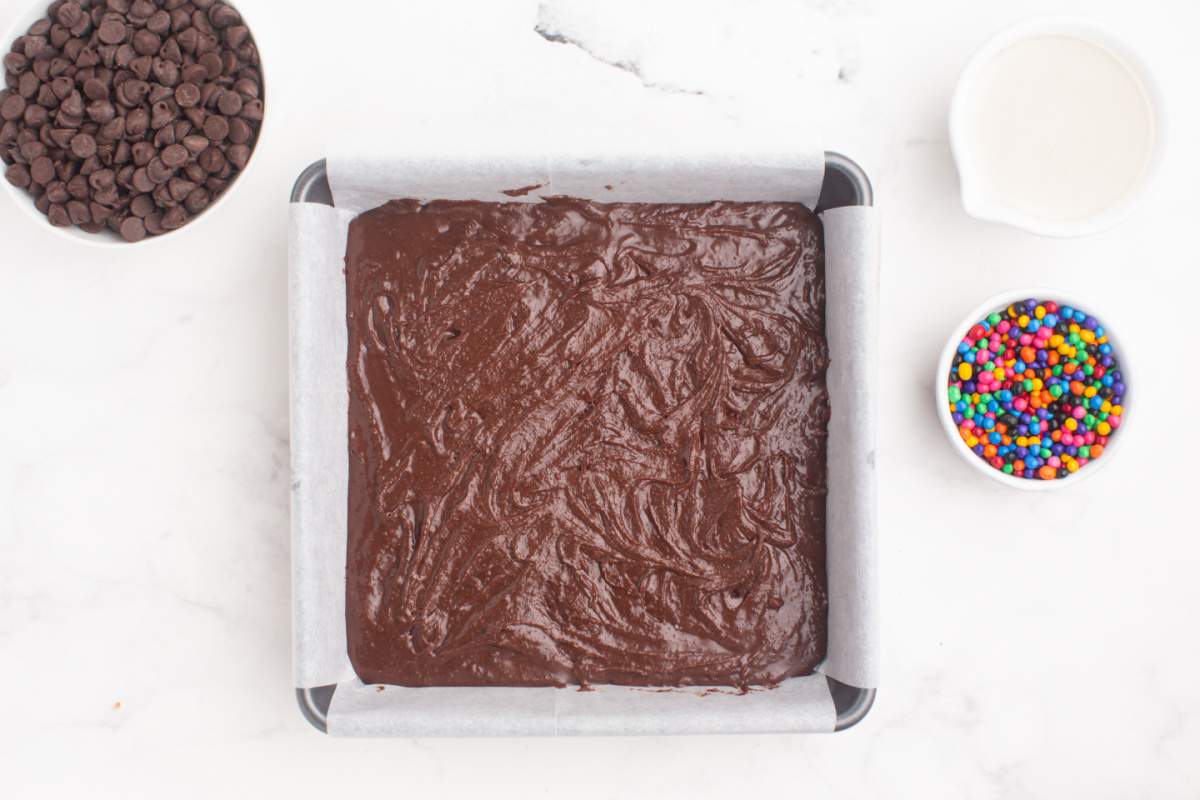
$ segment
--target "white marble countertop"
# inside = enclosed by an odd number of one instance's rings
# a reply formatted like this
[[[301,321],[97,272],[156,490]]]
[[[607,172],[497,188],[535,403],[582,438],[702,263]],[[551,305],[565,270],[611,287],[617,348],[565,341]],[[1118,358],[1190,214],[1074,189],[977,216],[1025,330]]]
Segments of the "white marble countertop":
[[[1194,243],[1200,172],[1198,7],[1183,0],[1018,0],[991,4],[944,0],[809,0],[735,3],[547,2],[539,17],[566,45],[537,35],[538,0],[418,3],[241,0],[266,55],[272,130],[244,184],[203,224],[160,243],[128,250],[94,250],[56,237],[0,201],[0,797],[329,797],[340,791],[438,797],[745,797],[1200,797],[1200,655],[1195,423],[1182,415],[1200,393],[1194,304],[1200,295],[1200,256]],[[315,733],[297,713],[290,684],[286,251],[286,201],[293,178],[355,127],[396,127],[456,113],[488,125],[553,105],[566,118],[611,108],[673,111],[680,103],[709,103],[749,120],[768,96],[826,107],[825,144],[859,159],[874,178],[884,218],[882,484],[883,683],[875,709],[861,726],[840,735],[573,740],[334,740]],[[1156,194],[1130,223],[1090,240],[1049,242],[964,216],[944,130],[949,95],[962,62],[994,30],[1027,15],[1052,12],[1081,13],[1123,32],[1153,58],[1171,105],[1171,146]],[[1117,462],[1070,492],[1018,497],[965,469],[942,438],[931,403],[932,368],[945,336],[965,312],[995,291],[1046,283],[1088,292],[1120,331],[1136,373],[1140,408]],[[0,29],[25,11],[27,0],[0,0]]]

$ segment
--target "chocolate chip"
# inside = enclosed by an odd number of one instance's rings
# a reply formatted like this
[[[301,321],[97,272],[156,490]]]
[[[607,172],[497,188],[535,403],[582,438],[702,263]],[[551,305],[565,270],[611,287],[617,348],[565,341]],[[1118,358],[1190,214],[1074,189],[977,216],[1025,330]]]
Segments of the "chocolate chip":
[[[155,11],[146,21],[146,29],[160,36],[167,34],[171,28],[171,17],[169,12],[160,9]]]
[[[29,59],[22,53],[13,51],[5,55],[3,59],[3,66],[5,71],[9,73],[19,75],[23,73],[28,69],[29,63]]]
[[[199,214],[210,204],[210,196],[207,190],[203,188],[197,188],[190,193],[184,200],[184,206],[191,214]]]
[[[176,40],[179,47],[184,53],[189,53],[194,54],[197,48],[200,36],[200,31],[193,27],[185,30],[178,34]]]
[[[115,51],[115,64],[119,67],[128,67],[137,56],[136,52],[130,44],[120,44]]]
[[[96,50],[89,47],[84,47],[80,52],[76,60],[76,65],[82,69],[94,67],[100,63],[100,58]]]
[[[23,164],[16,163],[8,166],[5,175],[6,179],[14,186],[24,189],[30,186],[32,180],[29,168]]]
[[[203,66],[196,63],[190,63],[181,68],[181,81],[195,85],[199,95],[199,87],[203,85],[207,80],[207,71]]]
[[[162,151],[162,159],[165,164],[170,167],[175,168],[182,166],[189,160],[189,152],[185,146],[178,144],[173,144]]]
[[[142,194],[133,198],[130,204],[129,209],[131,213],[138,217],[145,218],[156,210],[156,204],[153,198],[147,194]]]
[[[100,169],[88,176],[88,182],[90,187],[97,192],[101,192],[114,186],[115,182],[115,173],[110,169]]]
[[[80,54],[85,45],[83,40],[76,38],[72,38],[66,42],[63,48],[63,54],[66,59],[75,65],[79,69],[77,61]]]
[[[72,69],[72,64],[64,58],[55,58],[50,61],[49,75],[53,78],[63,76]]]
[[[172,178],[168,183],[168,190],[170,195],[174,201],[179,202],[183,201],[196,187],[196,183],[180,178]]]
[[[30,172],[33,183],[44,185],[48,183],[54,179],[55,173],[54,163],[47,157],[43,156],[33,161],[30,166]]]
[[[126,122],[126,117],[117,117],[109,122],[102,125],[97,134],[97,140],[103,143],[114,142],[122,138],[125,134]]]
[[[164,183],[157,186],[152,195],[154,201],[159,208],[169,208],[178,205],[178,202],[173,199],[170,194],[168,185]]]
[[[172,145],[176,144],[175,125],[167,125],[157,131],[153,141],[155,148],[164,149]]]
[[[82,114],[76,115],[60,110],[55,116],[55,125],[61,128],[66,128],[77,129],[82,125],[83,119]]]
[[[150,0],[134,0],[130,7],[130,15],[135,18],[146,20],[155,13],[156,9],[155,3]]]
[[[208,2],[193,3],[197,8],[191,12],[191,24],[201,33],[211,33],[213,29],[212,25],[206,13],[212,4]]]
[[[48,39],[43,35],[27,35],[20,40],[23,46],[23,52],[26,58],[32,60],[38,59],[49,47]],[[46,67],[50,67],[47,62]]]
[[[193,128],[202,130],[204,123],[208,116],[207,112],[200,108],[183,109],[184,116]]]
[[[141,193],[147,193],[153,191],[155,183],[149,176],[146,167],[142,167],[135,170],[130,181],[130,185],[137,191]]]
[[[163,58],[155,58],[152,67],[152,72],[157,82],[164,86],[171,87],[175,87],[179,80],[179,66],[173,62]]]
[[[149,79],[151,75],[154,59],[149,55],[143,55],[132,60],[129,66],[130,70],[140,79],[144,81]]]
[[[195,106],[200,102],[201,94],[199,87],[190,82],[185,82],[176,87],[174,94],[177,104],[182,108],[190,108]]]
[[[70,96],[74,90],[74,82],[69,78],[59,76],[55,78],[50,82],[50,86],[55,96],[60,102]]]
[[[161,223],[163,228],[168,231],[177,229],[183,225],[187,220],[187,212],[183,206],[176,205],[164,213]]]
[[[49,42],[54,49],[61,51],[69,40],[70,36],[69,30],[61,25],[53,25],[49,34]]]
[[[89,206],[89,211],[92,221],[96,223],[105,223],[111,214],[111,210],[104,205],[93,200]]]
[[[240,118],[234,118],[229,120],[230,131],[228,136],[229,140],[235,144],[244,145],[250,142],[254,134],[253,130],[247,122]]]
[[[59,162],[56,166],[56,174],[62,182],[68,181],[78,172],[79,164],[73,161]]]
[[[217,142],[223,141],[228,135],[230,130],[228,121],[222,117],[216,116],[210,116],[205,122],[203,127],[205,135],[212,141]]]
[[[205,68],[209,80],[214,80],[222,74],[223,65],[220,56],[213,52],[206,52],[197,59],[197,63]]]
[[[67,203],[66,209],[71,223],[75,225],[89,224],[92,220],[89,207],[86,203],[80,200],[74,200]]]
[[[152,105],[167,99],[173,99],[173,88],[159,85],[152,86],[148,97],[149,101]]]
[[[250,159],[251,153],[251,149],[247,146],[243,144],[235,144],[230,146],[226,152],[227,157],[229,161],[240,170],[245,168]]]
[[[39,140],[34,139],[23,143],[19,145],[19,153],[25,163],[29,163],[47,154],[47,146]]]
[[[154,184],[161,184],[165,183],[175,174],[176,170],[166,165],[164,161],[160,158],[155,158],[146,166],[147,175]]]
[[[26,72],[20,75],[17,84],[17,90],[20,95],[27,100],[34,98],[38,93],[41,87],[41,83],[35,74],[31,72]]]
[[[160,55],[163,59],[171,62],[177,65],[182,65],[183,61],[183,55],[180,48],[179,42],[174,38],[169,38],[160,50]]]
[[[69,0],[60,6],[57,12],[56,17],[60,24],[69,29],[74,27],[82,20],[87,17],[81,5],[73,0]]]
[[[61,181],[56,181],[46,186],[46,196],[52,204],[66,203],[70,198],[65,182]]]
[[[185,136],[182,142],[189,152],[194,156],[198,155],[208,149],[210,142],[206,137],[195,135]]]
[[[165,101],[160,101],[153,104],[150,127],[157,130],[175,121],[178,112],[174,106]]]
[[[192,25],[191,14],[189,11],[183,8],[176,8],[171,11],[171,28],[173,32],[178,33],[184,30]]]
[[[217,82],[210,82],[203,85],[201,92],[201,105],[207,108],[215,108],[224,90]]]
[[[228,28],[224,31],[224,40],[227,46],[236,50],[246,42],[249,36],[249,30],[244,26],[236,25]]]
[[[67,128],[56,128],[49,131],[49,137],[54,146],[62,150],[69,149],[70,143],[75,135],[75,131]]]
[[[234,85],[234,89],[246,99],[255,99],[259,97],[259,84],[254,80],[245,77],[237,79]]]
[[[236,25],[241,21],[241,17],[235,9],[223,3],[219,3],[212,6],[207,17],[215,28],[225,28],[232,25]]]
[[[227,91],[222,94],[218,103],[218,108],[222,114],[228,117],[235,117],[242,111],[243,105],[243,99],[235,92]]]
[[[126,33],[126,27],[120,20],[113,17],[107,17],[101,24],[99,30],[99,38],[103,43],[113,45],[120,43],[124,40]]]
[[[162,225],[162,213],[155,211],[149,215],[143,220],[148,234],[156,236],[167,231]]]
[[[264,105],[261,99],[252,99],[244,103],[240,116],[244,119],[257,122],[261,122],[264,117]]]
[[[135,51],[142,56],[151,56],[157,54],[162,44],[161,38],[156,34],[149,30],[144,29],[137,32],[133,35],[132,43]]]
[[[74,118],[83,116],[85,108],[82,96],[78,91],[72,91],[62,102],[60,106],[60,112]]]
[[[50,224],[56,227],[69,227],[71,224],[71,219],[65,207],[61,204],[52,202],[48,209],[47,214]]]
[[[139,105],[145,97],[149,90],[148,84],[144,81],[137,79],[130,79],[122,83],[117,90],[117,97],[119,102],[123,105],[131,108]]]
[[[198,162],[191,162],[184,169],[184,174],[192,181],[198,183],[204,181],[207,177],[207,172]]]
[[[226,165],[226,158],[218,147],[211,147],[198,157],[197,162],[209,174],[217,173]]]
[[[27,105],[26,99],[19,94],[15,94],[6,98],[0,106],[0,118],[7,120],[14,120],[19,119],[24,115]]]
[[[148,142],[137,142],[132,145],[132,159],[135,165],[140,166],[145,166],[156,156],[156,151],[153,145]]]
[[[87,178],[81,174],[75,176],[68,181],[66,186],[68,194],[77,200],[86,199],[89,194],[89,188]]]
[[[36,104],[48,109],[51,108],[57,108],[60,102],[58,98],[54,93],[49,83],[45,83],[40,86],[36,100]]]
[[[218,49],[219,41],[216,36],[211,33],[205,32],[200,34],[197,44],[196,51],[198,56],[211,53],[215,54]]]
[[[110,208],[114,208],[121,202],[120,193],[115,185],[107,189],[96,192],[93,196],[93,201]]]
[[[71,139],[71,153],[80,159],[86,159],[96,154],[96,141],[92,136],[85,133],[80,133]]]
[[[88,104],[86,111],[89,118],[95,122],[103,125],[111,121],[115,118],[116,112],[115,108],[107,99],[99,99]]]
[[[139,138],[145,134],[149,127],[150,117],[146,109],[140,107],[131,110],[125,118],[125,122],[126,134],[133,138]]]
[[[131,216],[122,221],[119,228],[120,235],[128,242],[136,242],[140,241],[146,237],[147,231],[145,225],[141,219]]]
[[[23,117],[24,123],[29,127],[39,127],[45,124],[49,118],[49,113],[46,108],[35,104],[31,104],[26,107]]]
[[[83,85],[83,94],[91,100],[95,101],[100,100],[107,100],[109,96],[109,89],[102,80],[92,78],[85,81]]]

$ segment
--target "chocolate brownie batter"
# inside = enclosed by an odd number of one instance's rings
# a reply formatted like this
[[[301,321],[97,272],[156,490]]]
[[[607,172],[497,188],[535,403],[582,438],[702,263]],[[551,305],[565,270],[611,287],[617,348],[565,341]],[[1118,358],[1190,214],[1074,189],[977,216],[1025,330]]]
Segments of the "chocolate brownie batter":
[[[767,685],[814,670],[826,648],[825,525],[827,398],[822,231],[819,219],[799,204],[606,204],[557,197],[539,204],[395,201],[358,217],[350,227],[347,267],[350,402],[347,615],[350,657],[364,682],[408,685]]]

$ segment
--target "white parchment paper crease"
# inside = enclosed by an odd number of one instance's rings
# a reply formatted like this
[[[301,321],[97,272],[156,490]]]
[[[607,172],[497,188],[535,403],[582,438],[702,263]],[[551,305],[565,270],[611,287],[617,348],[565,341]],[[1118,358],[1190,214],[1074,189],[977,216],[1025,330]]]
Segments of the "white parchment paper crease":
[[[292,205],[290,253],[292,401],[293,606],[296,686],[304,688],[337,684],[327,720],[330,734],[352,736],[427,735],[519,735],[833,731],[837,714],[823,674],[791,679],[778,688],[747,693],[685,689],[667,691],[605,686],[590,692],[548,688],[410,688],[364,686],[354,674],[347,655],[345,617],[345,566],[347,531],[347,398],[344,258],[348,225],[356,214],[399,197],[538,202],[541,196],[565,195],[605,201],[680,202],[723,200],[792,201],[815,207],[823,179],[824,156],[819,150],[757,152],[737,155],[696,152],[668,152],[589,158],[540,152],[537,156],[451,158],[434,153],[398,159],[331,158],[327,167],[336,207],[304,203]],[[853,686],[874,688],[877,680],[875,412],[878,258],[878,219],[874,208],[852,207],[823,213],[826,240],[827,332],[832,357],[828,380],[832,407],[828,456],[827,553],[830,598],[828,654],[820,672]],[[537,186],[520,198],[503,192]]]

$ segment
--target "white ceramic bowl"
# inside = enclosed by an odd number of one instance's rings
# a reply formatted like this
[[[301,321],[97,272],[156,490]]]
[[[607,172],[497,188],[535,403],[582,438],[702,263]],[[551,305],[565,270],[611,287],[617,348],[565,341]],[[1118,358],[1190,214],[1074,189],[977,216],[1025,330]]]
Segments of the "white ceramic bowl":
[[[1024,21],[1002,31],[987,42],[972,56],[959,79],[951,105],[949,124],[950,143],[959,174],[963,206],[967,213],[979,219],[1007,224],[1038,235],[1060,238],[1080,237],[1104,231],[1124,221],[1140,204],[1159,172],[1165,148],[1167,128],[1163,95],[1145,61],[1130,45],[1108,30],[1088,20],[1066,17],[1047,17]],[[1100,47],[1117,58],[1138,81],[1150,108],[1154,137],[1151,153],[1140,178],[1122,199],[1095,215],[1077,220],[1063,221],[1045,220],[997,202],[986,196],[978,184],[977,172],[968,134],[968,121],[970,102],[984,67],[1002,51],[1020,42],[1044,36],[1062,36],[1081,40]]]
[[[0,182],[16,207],[41,227],[64,239],[93,247],[114,248],[148,245],[172,238],[177,234],[192,231],[214,217],[218,208],[227,202],[259,159],[257,157],[267,135],[270,104],[267,89],[267,82],[260,40],[255,36],[255,44],[259,47],[261,83],[260,89],[264,100],[264,118],[260,125],[260,131],[246,168],[236,175],[224,192],[200,214],[178,229],[155,236],[148,236],[136,243],[127,242],[114,232],[107,230],[93,234],[85,232],[76,227],[60,227],[51,225],[47,217],[37,210],[32,197],[24,190],[14,186],[0,174]],[[25,34],[32,24],[46,15],[50,0],[38,0],[29,10],[16,18],[0,41],[0,53],[8,53],[14,41]],[[244,23],[254,35],[255,30],[253,23],[247,19]],[[230,4],[245,16],[241,5],[235,1]]]
[[[1069,293],[1047,288],[1035,288],[1001,293],[982,303],[963,319],[949,337],[938,362],[934,386],[935,403],[942,426],[954,450],[976,471],[1009,487],[1029,491],[1052,491],[1075,485],[1093,475],[1111,461],[1128,435],[1134,385],[1129,368],[1128,354],[1120,337],[1108,323],[1108,318],[1096,312],[1094,305]],[[1127,385],[1122,404],[1125,408],[1120,427],[1110,437],[1104,453],[1099,459],[1089,462],[1078,471],[1065,477],[1052,480],[1016,478],[994,468],[970,450],[962,439],[951,415],[947,395],[949,372],[959,344],[973,326],[993,312],[1006,308],[1009,304],[1030,298],[1049,300],[1082,311],[1096,318],[1109,336],[1120,365],[1122,381]]]

